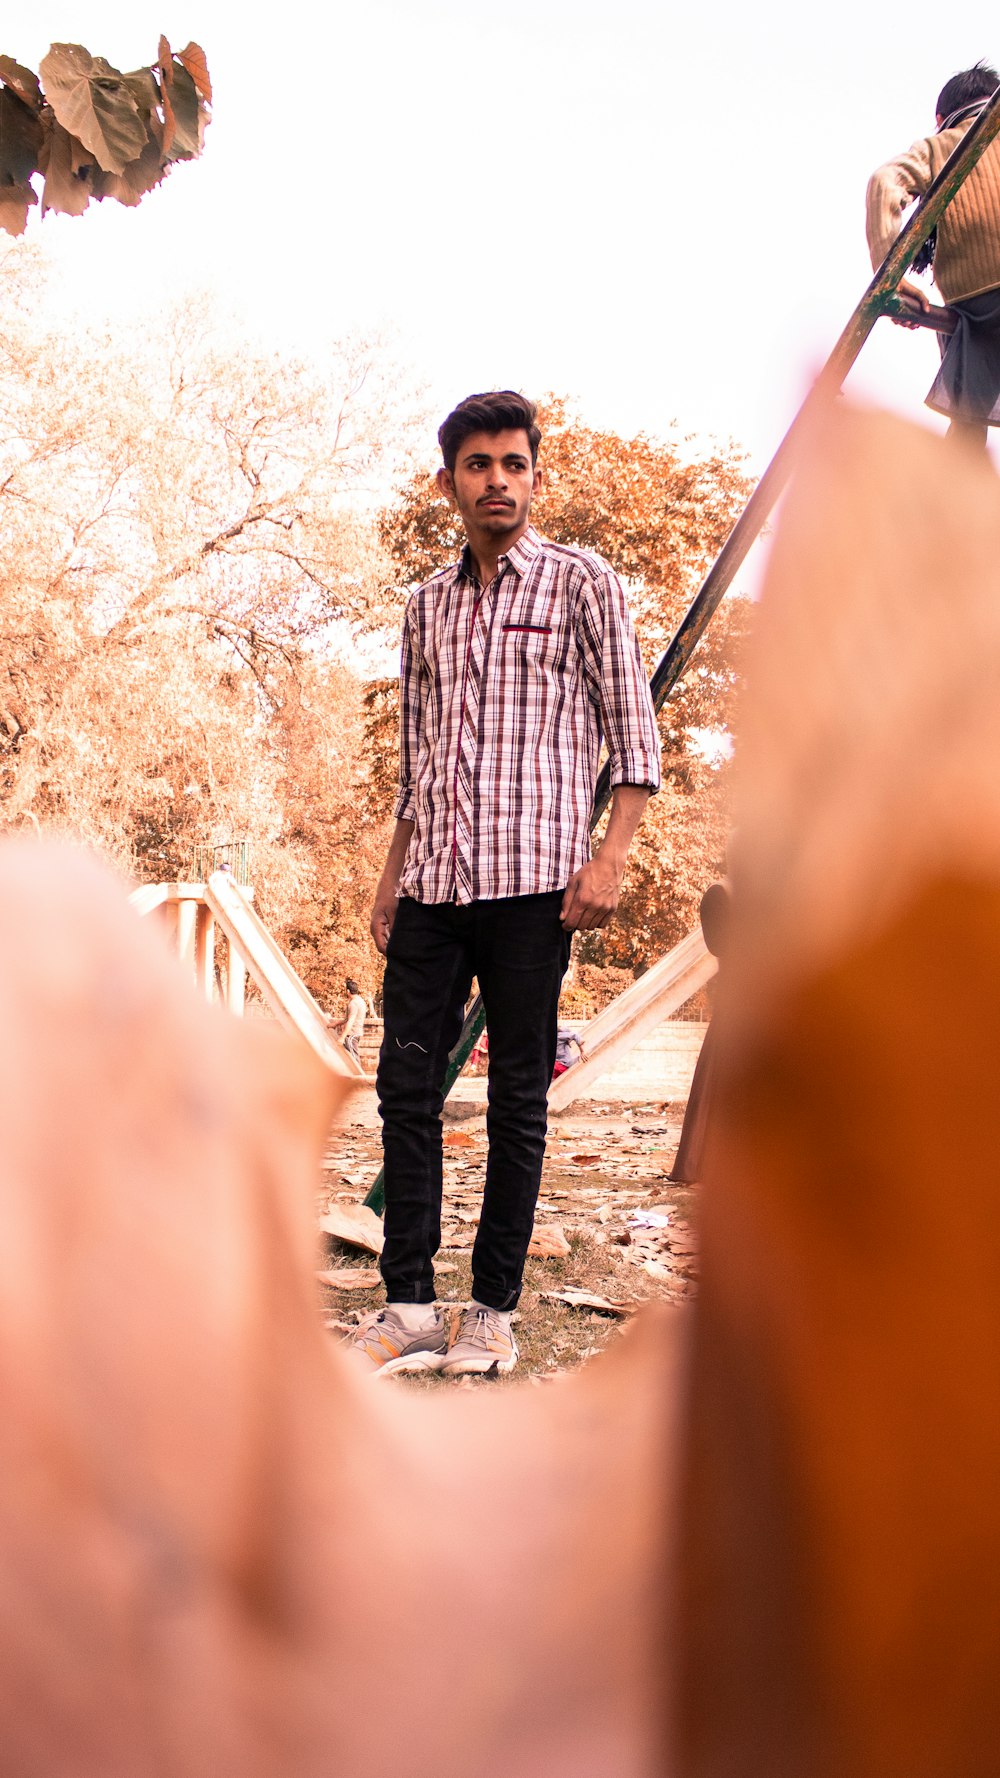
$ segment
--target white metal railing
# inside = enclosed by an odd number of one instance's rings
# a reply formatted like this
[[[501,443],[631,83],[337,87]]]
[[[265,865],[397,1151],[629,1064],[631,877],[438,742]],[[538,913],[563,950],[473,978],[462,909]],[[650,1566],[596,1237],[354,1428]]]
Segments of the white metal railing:
[[[272,1013],[288,1030],[305,1041],[331,1071],[359,1082],[368,1078],[354,1058],[331,1038],[321,1009],[252,906],[252,890],[243,889],[225,871],[217,871],[204,883],[164,883],[137,888],[129,898],[140,915],[155,915],[165,921],[182,963],[191,970],[198,988],[210,1000],[220,997],[233,1015],[243,1016],[248,974]],[[215,963],[215,931],[223,933],[228,943],[228,965],[224,982],[217,982]]]

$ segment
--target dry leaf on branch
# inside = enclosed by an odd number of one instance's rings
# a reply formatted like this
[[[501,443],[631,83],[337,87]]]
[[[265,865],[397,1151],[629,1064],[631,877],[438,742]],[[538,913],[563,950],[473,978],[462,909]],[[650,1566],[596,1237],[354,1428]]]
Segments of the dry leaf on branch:
[[[348,1245],[357,1247],[379,1256],[384,1245],[384,1234],[381,1221],[370,1208],[363,1205],[336,1204],[318,1221],[321,1230]]]
[[[0,230],[15,237],[22,234],[26,227],[28,211],[31,206],[37,203],[37,197],[31,185],[0,185]]]
[[[190,75],[201,98],[210,104],[213,96],[211,82],[205,52],[196,42],[189,42],[185,48],[177,52],[175,59],[181,63]]]
[[[0,88],[0,189],[6,190],[12,187],[24,187],[37,166],[37,159],[42,137],[42,126],[37,113],[21,100],[12,89],[3,84]]]
[[[167,39],[161,35],[158,53],[158,67],[164,122],[162,150],[164,159],[170,161],[196,157],[202,150],[206,116],[199,102],[199,85],[181,58],[173,56]],[[204,55],[197,45],[190,44],[183,56],[195,51],[204,65]],[[207,81],[207,64],[202,78]],[[200,78],[202,68],[195,62]]]
[[[44,93],[59,122],[93,154],[100,168],[119,175],[128,164],[140,156],[146,144],[147,131],[124,76],[102,57],[94,57],[80,44],[53,44],[39,66]]]
[[[46,106],[42,112],[43,138],[38,158],[38,169],[43,175],[42,214],[52,211],[59,214],[80,215],[85,211],[93,194],[93,156],[59,123],[50,107]]]
[[[37,170],[45,177],[41,213],[83,214],[91,200],[108,196],[131,208],[161,181],[169,162],[199,156],[210,115],[211,84],[203,50],[192,42],[175,60],[165,39],[161,39],[159,64],[124,74],[80,44],[54,43],[40,65],[41,79],[8,56],[0,56],[0,230],[17,235],[24,231],[28,210],[37,200],[28,182]]]
[[[170,91],[170,100],[173,112],[174,128],[172,141],[167,159],[172,160],[196,158],[202,151],[204,135],[204,114],[199,105],[197,88],[193,79],[186,69],[175,61],[173,67],[173,80]]]
[[[0,82],[11,89],[32,111],[39,112],[43,101],[40,84],[34,72],[23,66],[7,55],[0,55]]]

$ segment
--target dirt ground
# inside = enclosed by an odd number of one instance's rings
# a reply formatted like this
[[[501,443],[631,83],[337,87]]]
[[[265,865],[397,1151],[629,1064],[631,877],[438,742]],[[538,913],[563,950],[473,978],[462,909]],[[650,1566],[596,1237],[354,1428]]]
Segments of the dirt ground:
[[[682,1302],[697,1289],[697,1258],[691,1220],[694,1188],[670,1184],[667,1178],[679,1140],[684,1102],[627,1105],[586,1102],[551,1120],[533,1246],[551,1253],[529,1253],[522,1296],[513,1322],[522,1358],[512,1378],[446,1380],[434,1374],[398,1381],[410,1387],[496,1387],[525,1375],[538,1382],[585,1362],[619,1334],[636,1305],[651,1299]],[[442,1246],[435,1265],[440,1304],[456,1314],[471,1295],[470,1256],[476,1228],[486,1150],[485,1120],[475,1100],[458,1101],[444,1121],[444,1205]],[[384,1300],[373,1254],[325,1235],[318,1276],[322,1312],[333,1337],[344,1338]],[[334,1206],[361,1203],[381,1165],[378,1122],[371,1105],[363,1104],[332,1136],[326,1158],[320,1215]],[[573,1291],[604,1304],[572,1300]]]

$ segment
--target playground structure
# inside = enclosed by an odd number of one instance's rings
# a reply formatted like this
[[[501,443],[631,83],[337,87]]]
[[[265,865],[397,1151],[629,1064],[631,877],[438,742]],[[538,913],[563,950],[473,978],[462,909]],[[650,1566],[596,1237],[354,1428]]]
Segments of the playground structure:
[[[577,1033],[580,1057],[551,1083],[547,1097],[551,1111],[561,1111],[597,1078],[680,1007],[715,975],[718,961],[708,952],[700,929],[688,935]]]
[[[138,890],[131,917],[119,887],[82,854],[20,839],[0,847],[0,1015],[8,1039],[0,1082],[3,1190],[0,1194],[0,1667],[0,1765],[18,1778],[397,1778],[925,1778],[994,1778],[1000,1741],[1000,1416],[1000,1246],[996,1008],[1000,987],[1000,494],[993,472],[901,422],[818,408],[774,548],[754,651],[740,822],[741,897],[722,1015],[725,1062],[703,1224],[703,1285],[691,1315],[646,1312],[611,1354],[549,1389],[447,1391],[434,1401],[358,1383],[321,1328],[315,1305],[313,1199],[325,1132],[358,1077],[242,893],[225,877]],[[293,1037],[211,1008],[218,934],[229,948],[225,998],[239,1016],[249,976]],[[694,946],[658,978],[666,1000],[702,962]],[[195,995],[148,928],[165,923],[199,987]]]
[[[803,438],[823,419],[880,316],[899,319],[943,333],[952,331],[954,320],[947,308],[916,309],[897,295],[897,287],[953,197],[1000,129],[1000,92],[975,121],[908,220],[857,307],[727,539],[651,678],[651,691],[657,712],[669,700],[717,609],[788,484]],[[133,901],[143,912],[162,905],[178,910],[174,927],[178,945],[207,992],[211,981],[211,922],[218,919],[231,942],[231,975],[226,997],[231,1010],[240,1011],[247,967],[277,1018],[300,1035],[335,1073],[363,1074],[341,1048],[330,1041],[321,1011],[246,899],[224,872],[214,872],[206,885],[163,885],[137,891]],[[715,963],[696,929],[580,1032],[581,1056],[549,1089],[549,1107],[555,1111],[566,1106],[607,1067],[671,1014],[715,973]],[[474,1001],[449,1061],[445,1084],[446,1096],[462,1071],[486,1023],[481,1000]],[[611,801],[610,771],[606,764],[596,786],[590,829],[596,827]],[[364,1202],[380,1213],[384,1200],[381,1172]]]
[[[266,1006],[285,1029],[301,1040],[332,1074],[358,1084],[366,1077],[359,1063],[340,1045],[332,1041],[322,1011],[255,910],[249,894],[227,871],[214,871],[205,883],[168,883],[142,886],[131,893],[130,902],[141,916],[154,916],[164,925],[183,964],[190,971],[201,995],[209,1001],[219,997],[234,1016],[243,1017],[248,976],[256,985]],[[228,955],[224,981],[216,976],[215,939],[217,928],[227,942]]]

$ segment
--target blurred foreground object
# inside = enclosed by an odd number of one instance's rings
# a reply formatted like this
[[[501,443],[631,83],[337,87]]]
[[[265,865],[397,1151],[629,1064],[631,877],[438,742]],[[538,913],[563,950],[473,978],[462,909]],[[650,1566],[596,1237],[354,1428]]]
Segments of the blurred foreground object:
[[[23,841],[0,847],[0,1012],[7,1041],[0,1081],[0,1771],[36,1778],[710,1778],[992,1778],[1000,1736],[1000,1414],[1000,1243],[996,1037],[1000,980],[1000,487],[988,466],[896,421],[835,415],[803,459],[771,558],[744,723],[738,893],[719,1006],[719,1117],[707,1149],[702,1284],[688,1351],[685,1318],[641,1314],[614,1351],[554,1387],[407,1392],[356,1381],[322,1329],[314,1294],[313,1201],[326,1126],[348,1084],[296,1041],[204,1005],[116,888],[83,856]]]
[[[77,44],[54,43],[40,64],[40,78],[8,55],[0,55],[0,229],[16,237],[25,231],[29,209],[39,201],[31,181],[36,172],[42,175],[41,213],[83,214],[91,201],[110,196],[130,208],[159,183],[175,161],[195,158],[202,152],[205,128],[211,117],[212,88],[204,51],[193,41],[174,55],[166,38],[161,36],[154,64],[125,74]]]
[[[741,729],[740,874],[731,953],[719,995],[720,1082],[703,1205],[703,1272],[685,1438],[680,1771],[703,1778],[985,1777],[998,1769],[1000,1646],[1000,1097],[1000,486],[990,466],[896,420],[836,414],[801,466],[778,529],[749,670],[752,692]]]
[[[206,1005],[167,952],[165,941],[85,855],[35,841],[0,846],[0,1017],[8,1038],[0,1087],[0,1659],[0,1771],[22,1778],[321,1778],[459,1778],[462,1774],[642,1778],[656,1769],[659,1621],[669,1496],[674,1320],[653,1317],[610,1358],[563,1388],[425,1400],[356,1383],[322,1326],[314,1286],[315,1196],[328,1121],[353,1083],[335,1075],[299,1039]]]

